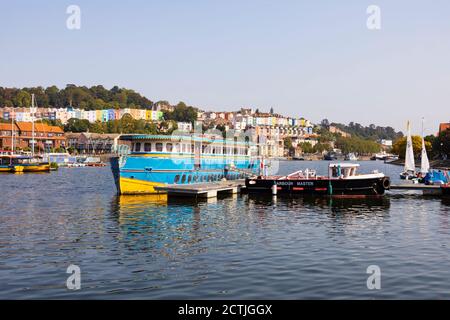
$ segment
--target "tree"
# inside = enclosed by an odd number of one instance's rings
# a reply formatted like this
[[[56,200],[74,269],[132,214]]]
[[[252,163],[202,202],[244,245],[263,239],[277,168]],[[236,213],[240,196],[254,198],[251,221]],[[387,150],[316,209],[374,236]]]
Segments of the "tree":
[[[187,122],[194,123],[197,119],[197,110],[191,106],[187,106],[184,102],[179,102],[175,107],[173,111],[172,112],[165,110],[163,114],[164,114],[164,119],[167,120],[171,120],[181,122]]]
[[[303,153],[312,153],[314,152],[313,145],[312,147],[311,143],[307,142],[303,142],[299,144],[299,146]]]
[[[21,90],[17,93],[17,94],[13,100],[14,104],[14,106],[19,107],[30,107],[31,105],[31,96],[27,91]]]
[[[435,140],[433,145],[433,149],[434,149],[436,154],[438,154],[442,157],[446,157],[448,160],[450,157],[450,129],[441,132],[437,138]]]
[[[406,149],[406,137],[404,137],[399,139],[393,144],[392,151],[394,154],[398,154],[400,158],[404,158],[405,157]],[[420,156],[422,148],[422,138],[419,136],[412,136],[412,142],[413,146],[414,156],[418,158]],[[425,146],[428,153],[431,152],[432,146],[430,142],[429,141],[425,141]]]
[[[321,126],[325,128],[327,128],[331,125],[330,124],[328,119],[323,119],[321,122]]]
[[[83,132],[87,132],[89,128],[90,124],[88,120],[82,119],[70,118],[64,127],[64,131],[67,132],[73,132],[78,133]]]
[[[325,151],[330,151],[332,149],[330,145],[329,144],[321,143],[317,143],[313,148],[313,152],[316,153],[321,153]]]

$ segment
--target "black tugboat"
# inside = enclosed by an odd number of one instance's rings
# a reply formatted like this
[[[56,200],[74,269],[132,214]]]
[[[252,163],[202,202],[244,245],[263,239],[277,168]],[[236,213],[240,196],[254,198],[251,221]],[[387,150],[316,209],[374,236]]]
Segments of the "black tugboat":
[[[314,170],[297,171],[286,176],[261,176],[246,179],[246,187],[248,192],[266,192],[274,194],[295,194],[345,196],[374,196],[383,195],[390,187],[390,179],[383,174],[376,171],[369,174],[355,174],[360,164],[342,163],[333,163],[329,165],[329,176],[318,176]]]

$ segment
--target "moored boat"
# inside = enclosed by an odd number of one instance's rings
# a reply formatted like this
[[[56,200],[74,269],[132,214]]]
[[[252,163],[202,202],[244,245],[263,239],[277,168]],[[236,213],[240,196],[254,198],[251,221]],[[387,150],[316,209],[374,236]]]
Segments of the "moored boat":
[[[414,155],[412,142],[411,133],[410,123],[408,120],[407,125],[407,138],[406,142],[407,142],[405,154],[405,158],[404,171],[400,174],[400,178],[406,180],[410,180],[416,178],[416,172]]]
[[[356,153],[349,153],[345,156],[345,160],[348,161],[357,161],[358,159],[358,157],[354,154]]]
[[[171,184],[186,184],[205,183],[217,181],[224,179],[230,180],[241,179],[250,174],[256,174],[260,169],[260,161],[251,154],[253,144],[247,141],[226,140],[221,137],[181,135],[177,136],[153,135],[123,135],[119,140],[131,144],[130,152],[117,157],[111,158],[111,168],[117,188],[119,194],[146,194],[159,193],[155,187]]]
[[[375,171],[369,174],[356,174],[359,164],[343,163],[333,163],[329,165],[329,171],[328,176],[318,176],[314,170],[298,171],[286,176],[261,176],[246,179],[246,188],[248,192],[257,192],[266,193],[271,192],[274,194],[299,194],[320,195],[343,196],[372,196],[383,195],[390,187],[390,179],[382,173]]]

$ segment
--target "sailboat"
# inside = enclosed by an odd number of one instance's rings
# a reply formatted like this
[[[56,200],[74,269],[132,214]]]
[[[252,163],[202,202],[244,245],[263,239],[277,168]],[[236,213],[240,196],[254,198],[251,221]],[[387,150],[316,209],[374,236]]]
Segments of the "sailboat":
[[[427,155],[425,143],[424,138],[423,119],[422,120],[422,142],[421,161],[421,168],[420,172],[422,177],[425,177],[426,175],[429,171],[430,167],[429,160]]]
[[[410,123],[408,120],[407,125],[407,140],[406,147],[405,160],[404,171],[400,174],[400,178],[403,179],[409,180],[415,178],[416,178],[415,165],[414,155],[413,148],[411,133]]]
[[[32,94],[32,105],[30,111],[31,111],[32,127],[32,136],[30,141],[31,143],[31,157],[22,157],[21,162],[22,167],[23,165],[23,172],[48,172],[51,170],[51,166],[49,162],[41,162],[41,157],[35,155],[35,146],[36,142],[35,131],[35,116],[36,112],[35,101],[35,96],[36,95]]]

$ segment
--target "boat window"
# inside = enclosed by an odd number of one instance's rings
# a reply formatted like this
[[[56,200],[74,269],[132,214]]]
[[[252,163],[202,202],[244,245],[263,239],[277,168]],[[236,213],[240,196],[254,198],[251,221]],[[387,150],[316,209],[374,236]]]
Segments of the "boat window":
[[[189,175],[188,178],[188,183],[191,183],[192,181],[192,175]]]
[[[183,185],[186,181],[186,175],[183,175],[182,178],[181,182]]]
[[[194,144],[191,144],[191,151],[190,152],[194,153]]]
[[[198,180],[198,176],[194,176],[193,180],[194,178],[194,182],[198,182],[199,178]]]
[[[174,183],[177,184],[180,180],[180,175],[176,175],[174,179]]]
[[[140,152],[141,150],[141,143],[136,143],[135,146],[135,152]]]
[[[185,144],[181,144],[181,148],[180,152],[183,153],[187,152],[186,151],[186,145]]]
[[[166,146],[166,151],[168,152],[172,152],[173,148],[173,144],[171,143],[167,143]]]
[[[207,146],[206,145],[202,145],[202,152],[203,154],[206,153],[206,148]]]
[[[156,151],[161,152],[163,151],[163,144],[161,143],[156,143]]]
[[[152,143],[145,143],[144,146],[144,151],[146,152],[150,152],[152,151],[151,144]]]

